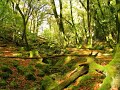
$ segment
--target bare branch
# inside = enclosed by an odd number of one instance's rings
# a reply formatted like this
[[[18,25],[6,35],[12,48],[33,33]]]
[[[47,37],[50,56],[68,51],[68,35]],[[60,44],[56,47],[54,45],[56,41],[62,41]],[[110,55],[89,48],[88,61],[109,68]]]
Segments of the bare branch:
[[[87,9],[84,4],[81,0],[79,0],[79,1],[86,11],[87,11]]]

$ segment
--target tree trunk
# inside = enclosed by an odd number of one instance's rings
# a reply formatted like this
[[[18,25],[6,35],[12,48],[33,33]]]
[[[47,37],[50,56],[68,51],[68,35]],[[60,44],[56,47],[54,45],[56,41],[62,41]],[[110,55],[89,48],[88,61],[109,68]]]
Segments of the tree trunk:
[[[64,35],[64,29],[62,17],[62,2],[63,1],[59,0],[60,8],[60,17],[59,17],[56,9],[55,2],[54,0],[51,0],[52,7],[56,21],[59,28],[59,31],[63,33]]]
[[[117,10],[116,21],[116,27],[118,34],[117,39],[117,43],[120,43],[120,9],[119,4],[120,6],[120,0],[116,0],[116,4],[118,8],[119,6],[118,12]]]
[[[116,53],[112,61],[105,67],[106,77],[103,81],[103,82],[99,90],[119,90],[120,88],[120,51],[119,53],[120,49],[120,45],[119,43],[116,47]]]
[[[116,24],[116,28],[118,32],[118,39],[117,37],[118,44],[116,46],[116,52],[113,59],[106,67],[106,71],[107,75],[106,73],[106,78],[105,78],[101,87],[99,90],[111,90],[109,89],[114,90],[120,90],[120,35],[119,37],[120,31],[120,7],[117,12]],[[120,5],[120,1],[118,0],[116,0],[116,4],[119,5]]]
[[[89,33],[88,42],[89,48],[92,48],[92,34],[90,29],[92,28],[90,27],[91,25],[90,26],[91,22],[90,18],[91,20],[90,13],[90,2],[91,1],[87,0],[87,18],[88,22],[87,20],[88,30],[88,35]]]
[[[75,43],[78,44],[78,40],[79,42],[78,37],[77,30],[76,29],[73,17],[73,13],[72,4],[72,0],[70,0],[70,6],[71,14],[72,26],[74,30],[75,34]]]
[[[109,7],[110,4],[110,0],[107,1]]]
[[[97,0],[98,4],[98,6],[100,10],[102,17],[103,21],[105,18],[101,5],[99,0]],[[104,34],[103,33],[103,37],[106,41],[106,33],[104,29],[104,27],[101,23],[102,27],[102,30]]]
[[[29,46],[26,33],[26,25],[25,23],[23,31],[24,35],[24,37],[26,45],[27,50],[29,50]]]
[[[23,22],[23,28],[22,41],[26,40],[25,41],[25,42],[27,50],[29,50],[29,45],[27,39],[26,31],[26,27],[28,20],[29,19],[25,20],[25,16],[19,7],[19,4],[16,4],[16,8],[19,12],[22,18]]]
[[[65,34],[64,29],[63,22],[62,17],[63,19],[62,14],[62,0],[59,0],[60,8],[60,18],[59,27],[61,32],[62,30],[63,34]]]

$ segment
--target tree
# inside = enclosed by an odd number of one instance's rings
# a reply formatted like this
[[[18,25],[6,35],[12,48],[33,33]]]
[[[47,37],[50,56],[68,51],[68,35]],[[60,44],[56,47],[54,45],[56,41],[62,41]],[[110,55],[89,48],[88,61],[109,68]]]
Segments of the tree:
[[[87,23],[89,35],[88,40],[88,45],[91,45],[88,47],[92,48],[92,38],[91,25],[91,21],[90,8],[90,2],[91,1],[87,0],[87,21],[88,19]]]
[[[60,10],[60,17],[58,14],[56,9],[55,2],[54,0],[51,0],[52,9],[54,14],[54,16],[56,20],[57,24],[59,28],[59,31],[63,33],[64,35],[65,33],[63,24],[62,11],[62,0],[59,0]]]
[[[16,31],[20,29],[18,29],[19,27],[16,23],[17,20],[19,20],[19,23],[20,22],[22,21],[20,20],[19,19],[19,16],[14,14],[14,12],[12,6],[14,5],[11,5],[10,1],[6,0],[1,0],[0,3],[0,9],[1,7],[0,16],[0,25],[1,23],[0,27],[1,25],[0,35],[1,33],[0,37],[7,40],[8,41],[13,41],[14,40],[14,36]]]
[[[90,12],[91,14],[90,9],[90,2],[91,1],[87,0],[87,6],[85,6],[85,4],[80,0],[79,1],[85,10],[86,10],[87,14],[87,28],[88,30],[86,32],[86,38],[88,42],[87,45],[88,43],[90,49],[92,46],[92,37],[91,24],[91,16]],[[87,32],[88,32],[88,33],[87,34]]]
[[[23,9],[23,11],[20,9],[20,7],[19,7],[19,3],[16,3],[16,8],[19,12],[22,18],[23,21],[23,34],[22,34],[22,39],[24,41],[25,39],[26,47],[29,50],[29,44],[28,44],[28,40],[27,40],[27,32],[26,32],[27,23],[28,23],[29,18],[31,15],[34,9],[32,8],[31,3],[32,3],[32,0],[28,1],[27,3],[23,3],[29,5],[28,6],[26,11]],[[23,8],[25,8],[24,6]],[[25,5],[24,5],[25,6]]]
[[[72,0],[70,0],[70,11],[71,15],[72,27],[74,29],[75,35],[75,39],[77,45],[79,40],[78,39],[77,29],[76,29],[73,17],[73,11]]]
[[[118,34],[117,39],[117,43],[120,43],[120,9],[119,4],[120,6],[120,1],[118,0],[116,0],[117,9],[116,20],[116,27]]]
[[[119,43],[120,39],[119,35],[120,31],[120,26],[119,28],[120,24],[120,6],[119,8],[120,4],[120,1],[118,0],[116,0],[116,5],[118,6],[117,9],[116,25],[116,28],[118,32],[118,39],[117,37],[118,41],[118,44],[116,46],[116,52],[112,61],[105,67],[106,71],[107,75],[106,73],[106,78],[105,78],[101,87],[100,90],[109,90],[111,87],[111,90],[119,90],[120,88],[120,58],[119,60],[120,56],[120,51],[119,53],[120,49],[120,41]]]

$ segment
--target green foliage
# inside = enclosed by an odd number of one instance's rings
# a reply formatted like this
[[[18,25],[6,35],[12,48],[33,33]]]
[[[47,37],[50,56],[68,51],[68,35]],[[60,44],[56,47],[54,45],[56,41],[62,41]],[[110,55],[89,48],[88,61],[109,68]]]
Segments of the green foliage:
[[[41,64],[39,63],[34,66],[37,68],[42,69],[44,66]]]
[[[12,74],[12,70],[8,67],[10,66],[4,65],[3,66],[2,65],[0,69],[4,72],[8,72],[6,73]]]
[[[49,76],[45,76],[41,82],[41,88],[39,89],[44,90],[50,90],[58,84],[56,83],[55,83],[53,79],[50,77]]]
[[[7,84],[8,83],[4,80],[0,80],[0,86],[6,86]]]
[[[100,45],[96,45],[94,48],[94,49],[99,50],[103,50],[104,48],[104,46]]]
[[[0,73],[1,78],[5,80],[7,80],[10,76],[10,74],[6,72],[2,72],[4,73]]]
[[[16,80],[15,82],[14,80],[10,82],[10,86],[14,88],[17,88],[18,87],[18,83],[17,85]]]
[[[14,39],[18,39],[16,37],[20,36],[19,35],[18,32],[21,32],[18,30],[22,27],[20,26],[21,24],[20,25],[21,19],[17,19],[20,17],[18,15],[14,13],[10,5],[10,3],[5,3],[8,1],[4,0],[5,1],[2,0],[0,3],[1,10],[0,13],[0,28],[1,26],[0,31],[0,36],[5,40],[10,41],[14,40],[17,41]],[[18,22],[16,21],[19,20]]]
[[[35,70],[35,68],[31,65],[30,65],[27,67],[29,71],[34,72]]]
[[[27,70],[24,66],[18,66],[17,69],[19,73],[23,75]]]
[[[39,70],[39,74],[38,72],[37,76],[42,77],[45,75],[45,74],[46,73],[41,70]]]
[[[110,83],[112,80],[113,79],[109,76],[107,76],[104,80],[101,87],[100,86],[99,90],[109,90],[111,87]]]
[[[25,46],[25,35],[28,40],[28,42],[31,52],[30,50],[30,57],[40,57],[39,53],[44,54],[49,56],[55,54],[70,54],[70,52],[62,48],[70,47],[72,48],[76,47],[80,48],[84,45],[86,49],[89,44],[93,43],[93,47],[92,49],[102,50],[106,50],[106,47],[110,47],[113,48],[116,43],[116,40],[119,35],[116,34],[120,33],[116,30],[116,18],[117,12],[120,8],[119,4],[115,6],[115,0],[90,0],[90,26],[90,31],[89,33],[89,28],[87,25],[89,20],[87,20],[87,13],[88,15],[86,8],[87,8],[86,1],[89,1],[87,0],[72,0],[72,8],[70,8],[70,3],[67,3],[71,0],[66,0],[62,2],[63,6],[62,13],[61,13],[63,17],[62,17],[64,29],[65,33],[61,33],[57,25],[59,25],[59,13],[57,19],[53,18],[53,13],[51,9],[51,5],[49,1],[47,0],[19,0],[19,4],[20,7],[16,6],[18,3],[16,0],[0,0],[0,38],[6,43],[11,42],[15,42],[17,46],[23,46],[20,48],[20,52],[24,52],[18,56],[23,57],[28,57],[29,53],[27,51],[27,53],[24,51],[28,49]],[[46,58],[48,59],[41,58],[41,60],[46,64],[36,63],[31,65],[25,66],[20,65],[20,62],[17,60],[12,61],[12,67],[13,67],[19,72],[17,73],[22,75],[28,80],[36,81],[38,77],[39,78],[42,78],[41,85],[41,90],[48,90],[55,86],[54,80],[55,80],[54,76],[58,74],[65,74],[69,71],[74,69],[78,67],[78,63],[76,64],[77,61],[70,57],[64,58],[59,57],[59,61],[57,58]],[[13,73],[14,75],[14,70],[10,67],[6,65],[0,65],[0,76],[2,81],[0,83],[1,86],[6,86],[7,82],[4,80],[10,80],[8,79]],[[18,84],[15,80],[11,81],[9,85],[14,88],[18,88]],[[119,55],[116,59],[116,61],[111,63],[112,64],[118,65],[118,69],[119,67]],[[82,82],[86,80],[91,79],[92,78],[88,76],[80,78]],[[110,87],[106,81],[105,82],[105,86],[104,86],[106,89],[106,86]],[[24,24],[26,28],[26,31],[23,31],[24,27],[23,28]],[[100,43],[102,42],[106,42],[106,40],[109,45],[104,45],[107,43]],[[90,64],[93,68],[98,65],[96,65]],[[60,6],[56,4],[56,8],[57,10]],[[22,12],[17,12],[18,8]],[[74,55],[78,56],[78,53],[74,53]],[[111,77],[106,80],[111,81]],[[36,86],[34,87],[30,90],[35,89],[36,89]],[[72,85],[73,89],[74,89],[78,88],[73,86]],[[79,1],[83,2],[80,5]],[[5,53],[0,52],[1,55]],[[91,38],[89,37],[91,34]],[[86,83],[82,83],[85,84],[86,86]],[[103,87],[101,90],[104,89]],[[110,1],[110,3],[107,2]],[[55,22],[58,21],[57,23]],[[90,39],[92,38],[93,40]],[[92,42],[89,41],[94,41]],[[36,74],[37,71],[37,76]]]
[[[31,80],[35,81],[36,79],[33,73],[31,72],[25,72],[25,76],[27,80]]]
[[[13,64],[14,67],[18,67],[20,63],[19,62],[18,60],[13,60],[12,64]]]

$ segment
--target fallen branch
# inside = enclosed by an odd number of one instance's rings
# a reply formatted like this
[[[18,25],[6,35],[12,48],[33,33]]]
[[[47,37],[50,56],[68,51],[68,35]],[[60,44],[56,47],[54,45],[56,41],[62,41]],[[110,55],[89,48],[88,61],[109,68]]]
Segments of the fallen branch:
[[[74,71],[70,77],[65,80],[57,86],[51,90],[62,90],[69,85],[79,77],[88,73],[89,69],[89,65],[87,63],[86,65],[79,68],[75,71]]]
[[[58,54],[60,55],[56,54],[52,54],[54,55],[47,55],[49,56],[45,55],[40,55],[40,57],[28,57],[16,56],[4,56],[0,55],[1,58],[14,58],[27,59],[39,59],[43,58],[44,59],[57,57],[66,56],[76,56],[85,57],[89,55],[80,55],[68,54]]]
[[[8,44],[4,44],[0,45],[0,47],[6,47],[7,45]]]

